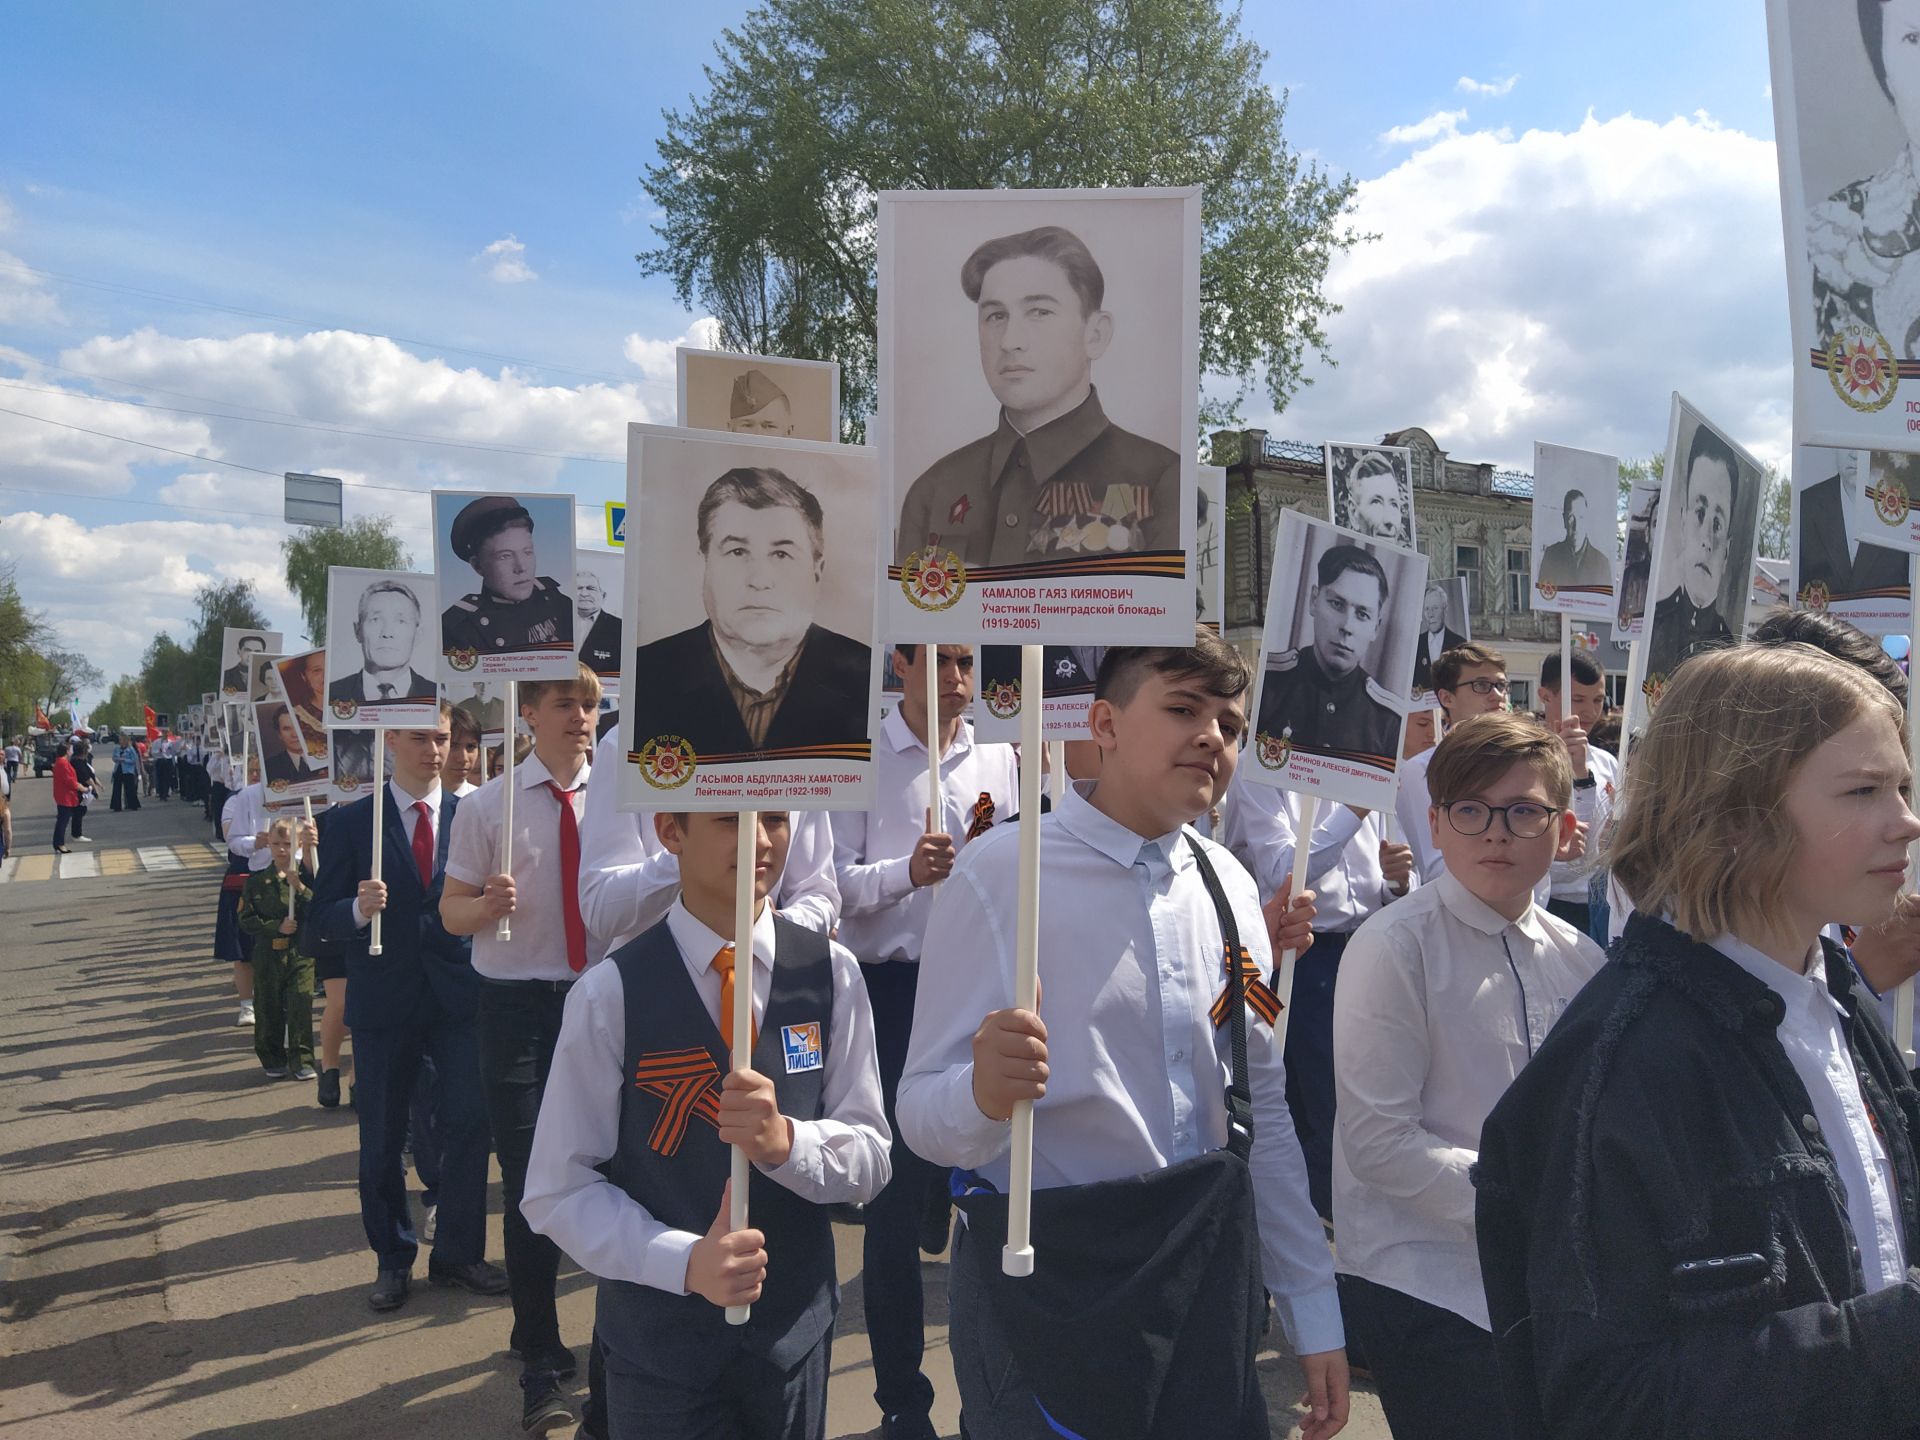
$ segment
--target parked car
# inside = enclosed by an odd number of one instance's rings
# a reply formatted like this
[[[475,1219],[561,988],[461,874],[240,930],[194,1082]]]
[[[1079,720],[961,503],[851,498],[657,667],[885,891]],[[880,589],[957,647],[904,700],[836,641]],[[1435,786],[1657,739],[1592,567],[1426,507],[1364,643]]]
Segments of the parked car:
[[[54,762],[69,738],[65,733],[43,732],[32,737],[34,778],[42,778],[50,772]]]

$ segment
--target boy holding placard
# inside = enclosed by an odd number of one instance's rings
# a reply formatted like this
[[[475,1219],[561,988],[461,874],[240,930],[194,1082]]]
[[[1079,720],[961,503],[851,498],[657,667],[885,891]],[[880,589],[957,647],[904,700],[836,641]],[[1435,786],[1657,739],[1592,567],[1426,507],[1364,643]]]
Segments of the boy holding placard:
[[[751,945],[755,1030],[752,1067],[733,1071],[725,1030],[733,1012],[738,816],[663,812],[654,819],[660,840],[678,862],[679,895],[665,919],[586,972],[568,995],[520,1207],[528,1223],[601,1280],[596,1328],[606,1354],[610,1440],[716,1435],[807,1440],[824,1436],[829,1349],[838,1296],[828,1204],[872,1199],[888,1181],[890,1134],[883,1113],[870,1009],[854,955],[825,936],[776,917],[768,901],[784,865],[791,836],[787,811],[758,813]],[[730,1145],[752,1160],[750,1229],[730,1230]],[[729,1327],[724,1308],[751,1305],[746,1325]]]
[[[1088,724],[1103,756],[1099,780],[1075,784],[1040,825],[1042,1008],[1062,1022],[1051,1031],[1038,1014],[1013,1007],[1016,954],[1011,924],[1020,878],[1018,831],[1002,826],[970,845],[936,900],[923,952],[915,1024],[897,1106],[903,1138],[928,1160],[972,1171],[950,1277],[953,1358],[968,1432],[977,1440],[1110,1432],[1125,1415],[1160,1414],[1153,1436],[1265,1433],[1265,1411],[1252,1370],[1267,1283],[1311,1387],[1307,1440],[1334,1435],[1347,1419],[1347,1369],[1331,1262],[1287,1109],[1266,930],[1254,882],[1226,851],[1189,830],[1232,780],[1252,677],[1244,660],[1218,637],[1202,630],[1191,648],[1110,648],[1101,665]],[[1033,1100],[1034,1239],[1044,1258],[1032,1276],[1002,1281],[1000,1271],[1013,1109]],[[1143,1353],[1142,1335],[1179,1335],[1173,1352]]]

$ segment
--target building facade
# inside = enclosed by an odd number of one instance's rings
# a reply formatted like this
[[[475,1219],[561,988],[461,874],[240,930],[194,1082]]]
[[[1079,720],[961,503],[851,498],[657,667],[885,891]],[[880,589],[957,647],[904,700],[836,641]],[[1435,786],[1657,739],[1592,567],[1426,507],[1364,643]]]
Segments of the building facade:
[[[1536,708],[1540,661],[1559,648],[1560,614],[1534,610],[1530,582],[1532,476],[1453,459],[1421,428],[1389,432],[1376,443],[1410,450],[1418,548],[1428,559],[1430,577],[1467,578],[1472,637],[1506,656],[1516,710]],[[1216,431],[1211,438],[1211,463],[1227,469],[1227,531],[1225,619],[1227,638],[1257,664],[1271,575],[1271,560],[1280,513],[1290,507],[1324,520],[1328,514],[1328,488],[1321,446],[1275,439],[1262,430]],[[1609,674],[1609,692],[1618,688],[1619,677]]]

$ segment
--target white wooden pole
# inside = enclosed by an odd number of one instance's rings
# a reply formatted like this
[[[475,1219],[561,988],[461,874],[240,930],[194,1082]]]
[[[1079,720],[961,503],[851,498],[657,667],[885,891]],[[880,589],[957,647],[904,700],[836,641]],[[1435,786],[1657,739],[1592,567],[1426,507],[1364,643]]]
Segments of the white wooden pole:
[[[1043,647],[1035,645],[1021,646],[1021,750],[1028,759],[1020,768],[1019,845],[1020,867],[1017,904],[1015,1006],[1032,1012],[1038,1009],[1038,961],[1039,895],[1041,754]],[[1018,1101],[1013,1112],[1010,1155],[1008,1232],[1002,1258],[1003,1273],[1016,1277],[1031,1276],[1035,1262],[1031,1237],[1033,1101]]]
[[[373,766],[372,789],[372,879],[383,879],[384,817],[386,781],[385,776],[384,731],[377,726],[372,733]],[[369,954],[376,957],[382,954],[382,914],[376,912],[371,919],[369,941]]]
[[[942,727],[939,714],[938,645],[924,644],[920,647],[924,670],[924,688],[926,744],[928,758],[927,821],[928,834],[942,832],[946,823],[941,775],[941,739]]]
[[[1572,639],[1572,617],[1563,611],[1561,629],[1561,659],[1559,692],[1561,701],[1561,722],[1572,715],[1571,700],[1571,691],[1573,680],[1571,665]]]
[[[310,825],[314,823],[314,814],[311,796],[305,796],[303,800],[303,812],[305,821]],[[317,837],[309,851],[312,864],[317,876],[319,865],[319,853]]]
[[[1301,812],[1296,830],[1295,850],[1287,894],[1288,909],[1304,888],[1308,861],[1320,798],[1316,793],[1300,794]],[[1290,948],[1283,952],[1277,969],[1275,989],[1283,1005],[1275,1027],[1275,1053],[1284,1055],[1287,1025],[1290,1019],[1297,952]]]
[[[1624,767],[1628,759],[1634,722],[1641,708],[1641,689],[1644,679],[1646,636],[1640,637],[1630,643],[1621,733],[1616,757]],[[1647,616],[1647,624],[1651,624],[1651,616]]]
[[[1910,978],[1896,988],[1894,1003],[1894,1038],[1903,1056],[1906,1067],[1911,1071],[1915,1064],[1915,1049],[1913,1041],[1915,997],[1914,980]],[[1909,669],[1914,669],[1914,641],[1920,638],[1920,555],[1910,556],[1910,592]],[[1908,711],[1908,734],[1910,753],[1920,744],[1920,706],[1910,703]],[[1920,840],[1909,846],[1909,886],[1920,882]]]
[[[752,1047],[753,995],[752,933],[755,915],[755,878],[759,821],[757,811],[742,811],[738,817],[736,905],[734,931],[734,1008],[730,1018],[732,1067],[735,1071],[750,1068]],[[750,1175],[749,1161],[744,1147],[734,1146],[731,1158],[731,1195],[729,1227],[733,1232],[746,1229],[749,1222],[748,1194]],[[750,1316],[750,1305],[727,1306],[726,1321],[732,1327],[746,1324]]]
[[[506,725],[502,807],[501,855],[501,873],[511,875],[515,788],[515,754],[518,729],[517,682],[511,679],[506,682],[505,699]],[[497,923],[497,938],[504,943],[512,939],[510,917],[502,916]]]

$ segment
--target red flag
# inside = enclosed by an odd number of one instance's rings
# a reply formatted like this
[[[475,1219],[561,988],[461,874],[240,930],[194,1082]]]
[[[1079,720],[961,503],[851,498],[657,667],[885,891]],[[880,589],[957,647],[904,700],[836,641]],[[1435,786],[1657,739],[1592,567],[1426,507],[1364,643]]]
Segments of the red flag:
[[[51,721],[42,708],[36,706],[35,724],[39,729],[49,730],[53,728]]]
[[[146,738],[149,743],[157,741],[159,737],[159,732],[156,713],[150,705],[144,705],[144,716],[146,727]]]

